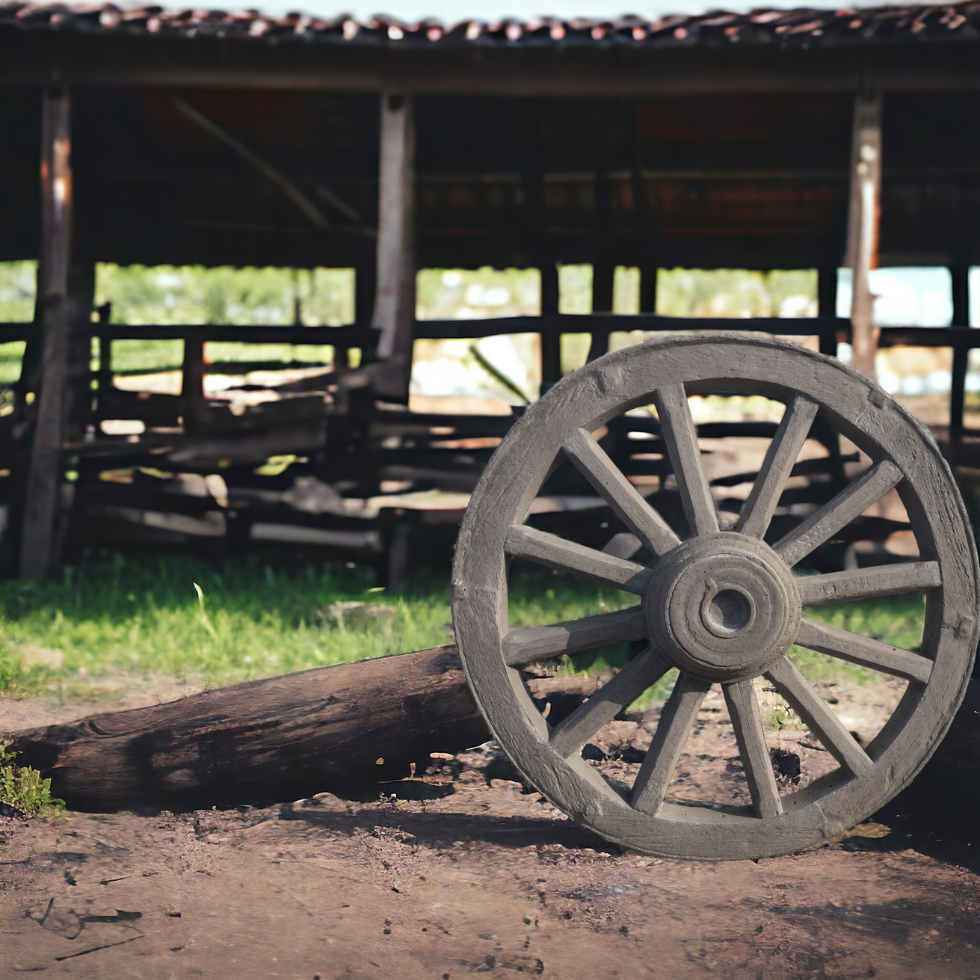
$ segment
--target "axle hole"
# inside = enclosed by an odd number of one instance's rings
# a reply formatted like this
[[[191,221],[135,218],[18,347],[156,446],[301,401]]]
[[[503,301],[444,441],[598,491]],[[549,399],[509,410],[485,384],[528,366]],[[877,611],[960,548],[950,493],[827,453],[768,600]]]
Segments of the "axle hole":
[[[706,611],[712,625],[716,630],[733,633],[743,629],[749,622],[752,617],[752,607],[747,597],[739,591],[729,589],[719,591],[711,600]]]

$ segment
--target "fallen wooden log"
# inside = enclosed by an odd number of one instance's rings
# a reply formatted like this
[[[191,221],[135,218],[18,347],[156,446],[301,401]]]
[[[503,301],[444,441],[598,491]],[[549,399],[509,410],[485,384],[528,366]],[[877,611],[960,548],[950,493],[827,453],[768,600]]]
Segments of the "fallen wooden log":
[[[290,800],[322,791],[349,792],[408,776],[413,762],[425,769],[430,751],[457,752],[489,739],[487,728],[470,695],[455,646],[449,645],[428,650],[327,667],[211,690],[170,703],[89,717],[72,723],[13,733],[14,748],[21,753],[18,761],[51,777],[53,793],[65,799],[72,809],[100,811],[145,808],[186,809]]]

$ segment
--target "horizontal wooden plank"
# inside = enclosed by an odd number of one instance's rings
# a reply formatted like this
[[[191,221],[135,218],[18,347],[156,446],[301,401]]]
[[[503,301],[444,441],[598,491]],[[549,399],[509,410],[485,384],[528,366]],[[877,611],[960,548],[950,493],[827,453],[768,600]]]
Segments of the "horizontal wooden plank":
[[[749,319],[668,317],[650,313],[633,314],[596,313],[579,315],[552,313],[539,316],[521,316],[492,318],[480,320],[416,320],[414,334],[416,338],[441,339],[490,336],[500,334],[527,333],[567,333],[632,331],[639,330],[653,332],[671,333],[679,330],[752,331],[784,336],[813,336],[850,329],[849,321],[841,318],[753,318]]]
[[[274,343],[323,345],[374,346],[379,335],[378,331],[353,325],[337,327],[278,325],[189,324],[127,325],[93,325],[93,334],[112,340],[134,339],[145,340],[184,339],[219,342]]]
[[[824,332],[833,332],[849,339],[851,322],[845,318],[758,318],[744,319],[663,317],[655,314],[561,314],[493,318],[481,320],[416,320],[414,335],[420,339],[453,339],[463,335],[474,338],[509,333],[538,332],[580,333],[593,331],[628,331],[639,330],[667,333],[681,329],[714,330],[769,333],[776,336],[816,336]],[[278,325],[125,325],[115,324],[108,326],[93,324],[93,334],[114,340],[131,339],[157,340],[194,338],[209,341],[361,346],[373,346],[377,341],[378,331],[353,325],[337,327],[301,327]],[[968,349],[980,347],[980,332],[960,326],[942,327],[895,326],[882,328],[879,343],[882,347],[900,346],[953,347]],[[34,328],[30,322],[1,322],[0,343],[28,339]]]

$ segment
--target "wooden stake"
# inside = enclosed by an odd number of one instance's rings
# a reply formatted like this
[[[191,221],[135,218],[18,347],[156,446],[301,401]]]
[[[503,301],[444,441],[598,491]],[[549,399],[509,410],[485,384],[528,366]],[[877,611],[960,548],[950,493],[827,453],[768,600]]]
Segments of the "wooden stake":
[[[412,100],[407,96],[391,94],[381,97],[381,117],[376,295],[372,325],[381,331],[377,356],[389,366],[375,375],[375,389],[378,394],[393,398],[407,398],[412,348],[412,329],[415,313],[414,206],[414,116]]]
[[[874,299],[870,291],[869,278],[871,270],[877,267],[880,208],[881,170],[881,118],[882,102],[880,94],[862,94],[856,99],[854,121],[846,264],[853,270],[853,286],[851,311],[852,329],[852,367],[871,377],[875,376],[875,357],[879,332],[873,323]]]
[[[44,285],[40,321],[43,334],[43,354],[36,426],[28,476],[25,512],[20,551],[20,577],[34,577],[45,574],[52,565],[62,463],[63,400],[72,312],[68,300],[68,276],[73,200],[70,127],[70,97],[68,88],[51,87],[42,94],[41,191],[42,195],[42,236],[39,280]]]

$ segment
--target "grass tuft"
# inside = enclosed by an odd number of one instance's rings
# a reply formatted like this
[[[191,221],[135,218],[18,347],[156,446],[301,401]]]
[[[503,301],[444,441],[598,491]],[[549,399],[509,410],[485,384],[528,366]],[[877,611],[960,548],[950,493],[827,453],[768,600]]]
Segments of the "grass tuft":
[[[21,767],[13,763],[17,753],[10,751],[8,743],[0,743],[0,813],[8,809],[27,817],[40,817],[60,815],[65,809],[65,802],[58,798],[53,798],[50,793],[51,783],[50,778],[42,778],[39,771],[30,767]]]

